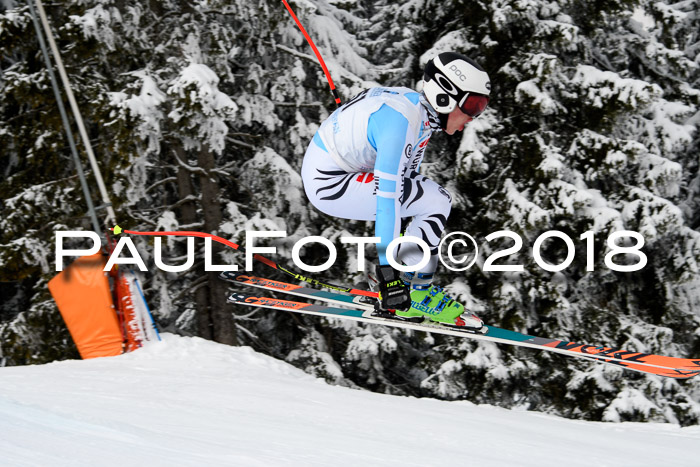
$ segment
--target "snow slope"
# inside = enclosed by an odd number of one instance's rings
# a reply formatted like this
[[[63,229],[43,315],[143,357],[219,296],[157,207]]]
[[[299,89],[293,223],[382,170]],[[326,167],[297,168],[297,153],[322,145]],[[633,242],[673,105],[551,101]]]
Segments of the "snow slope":
[[[469,403],[389,396],[331,386],[283,362],[258,354],[248,348],[232,348],[200,339],[165,335],[163,341],[126,355],[85,361],[67,361],[38,366],[0,368],[0,465],[7,466],[279,466],[445,466],[456,465],[503,466],[700,466],[700,427],[629,423],[617,424],[572,421],[538,413],[508,410]]]

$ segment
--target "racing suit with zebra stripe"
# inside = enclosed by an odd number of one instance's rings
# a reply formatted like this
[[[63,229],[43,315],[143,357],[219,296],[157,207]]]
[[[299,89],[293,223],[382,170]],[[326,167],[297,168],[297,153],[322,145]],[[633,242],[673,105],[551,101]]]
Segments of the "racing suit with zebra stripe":
[[[306,151],[302,168],[302,177],[307,197],[316,208],[331,216],[349,219],[375,221],[375,236],[380,238],[377,248],[380,264],[387,264],[386,251],[388,244],[400,235],[402,218],[412,218],[404,234],[424,239],[431,249],[431,261],[419,272],[421,277],[431,279],[437,264],[437,248],[451,208],[451,196],[444,188],[418,173],[431,132],[439,129],[438,116],[422,95],[408,88],[390,87],[379,87],[366,90],[342,106],[323,122]],[[423,257],[423,251],[414,244],[402,243],[395,257],[406,265],[416,265]]]

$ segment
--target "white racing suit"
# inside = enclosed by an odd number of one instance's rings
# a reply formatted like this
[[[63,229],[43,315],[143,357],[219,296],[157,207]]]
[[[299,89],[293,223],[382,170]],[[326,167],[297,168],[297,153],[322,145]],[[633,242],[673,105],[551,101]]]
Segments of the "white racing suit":
[[[433,131],[440,128],[437,114],[419,93],[407,88],[378,88],[366,90],[342,106],[323,122],[306,151],[301,173],[306,194],[313,205],[322,212],[335,217],[358,220],[375,221],[375,236],[380,238],[377,248],[380,264],[387,265],[386,251],[388,244],[400,235],[402,218],[413,218],[404,234],[423,239],[431,248],[431,261],[415,275],[407,275],[415,288],[428,287],[437,266],[437,248],[451,208],[451,196],[444,188],[418,173],[426,146]],[[423,257],[423,251],[413,243],[402,243],[397,251],[396,259],[407,265],[417,265]]]

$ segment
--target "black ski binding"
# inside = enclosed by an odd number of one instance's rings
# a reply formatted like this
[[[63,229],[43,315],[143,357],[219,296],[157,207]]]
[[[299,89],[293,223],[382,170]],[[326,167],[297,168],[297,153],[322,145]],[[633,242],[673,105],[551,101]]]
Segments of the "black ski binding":
[[[374,302],[374,310],[371,315],[373,317],[395,320],[414,323],[422,323],[426,318],[422,316],[412,317],[402,317],[398,315],[397,316],[393,310],[386,310],[379,307],[379,302]]]

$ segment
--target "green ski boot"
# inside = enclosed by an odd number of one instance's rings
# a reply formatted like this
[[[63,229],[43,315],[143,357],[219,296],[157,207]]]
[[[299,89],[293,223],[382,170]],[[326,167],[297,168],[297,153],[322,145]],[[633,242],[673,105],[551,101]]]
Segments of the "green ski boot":
[[[452,327],[463,328],[476,331],[481,330],[484,326],[483,321],[477,316],[465,310],[464,306],[445,294],[441,287],[433,285],[428,289],[419,290],[415,289],[411,291],[411,297],[412,305],[410,309],[405,311],[395,310],[395,315],[404,318],[415,318],[422,317],[434,322]]]

